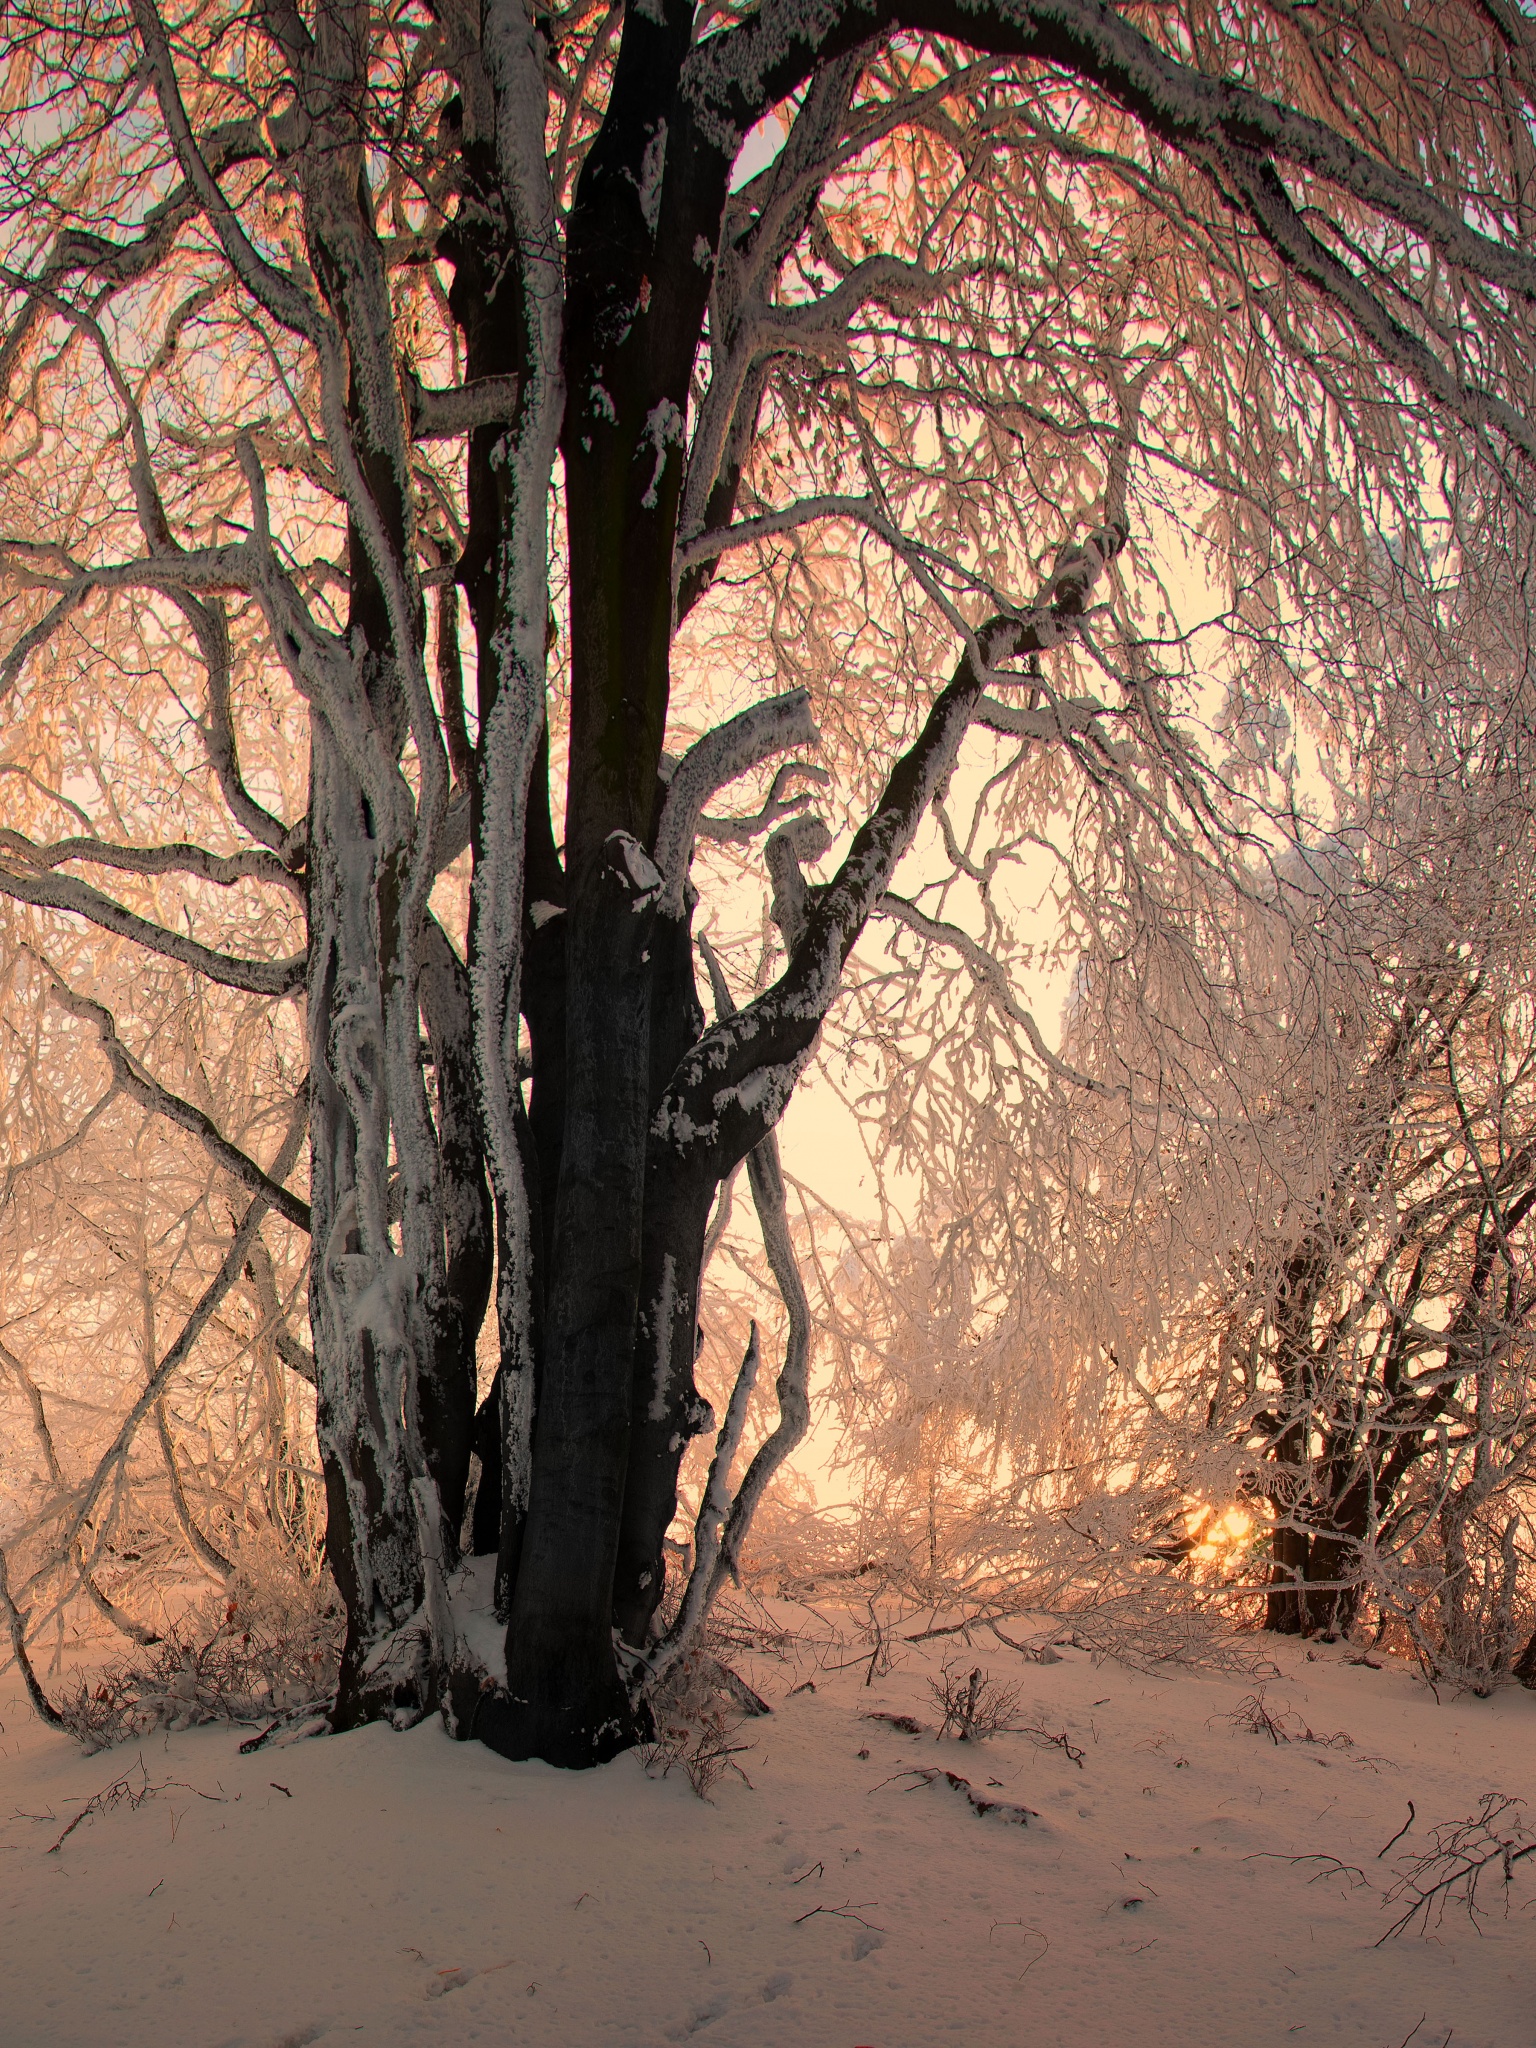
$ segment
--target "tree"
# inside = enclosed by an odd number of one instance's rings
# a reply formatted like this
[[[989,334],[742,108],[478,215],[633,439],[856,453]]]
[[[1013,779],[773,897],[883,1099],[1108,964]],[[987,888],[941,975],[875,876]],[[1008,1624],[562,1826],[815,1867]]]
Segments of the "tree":
[[[997,1047],[1011,994],[988,950],[951,943],[948,981],[910,955],[889,960],[868,1015],[890,1019],[866,1080],[894,1181],[908,1150],[926,1161],[926,1205],[864,1225],[825,1221],[818,1327],[857,1480],[849,1555],[928,1600],[972,1602],[984,1615],[1083,1600],[1209,1597],[1213,1579],[1283,1632],[1347,1634],[1361,1618],[1402,1626],[1434,1669],[1486,1690],[1507,1668],[1531,1565],[1531,980],[1528,614],[1503,562],[1465,562],[1434,590],[1406,591],[1382,549],[1375,634],[1311,680],[1305,729],[1251,732],[1241,689],[1222,706],[1203,763],[1243,852],[1222,862],[1141,860],[1135,897],[1087,864],[1105,828],[1097,811],[1074,861],[1065,833],[1053,849],[1084,904],[1053,1087],[1021,1096]],[[936,1029],[934,1011],[962,1001],[970,982],[977,1007],[962,1028]],[[960,812],[953,836],[971,846],[1007,842]],[[1304,741],[1314,750],[1305,784],[1285,754]]]
[[[1071,1251],[1041,1262],[1076,1283],[1078,1352],[1119,1352],[1136,1395],[1097,1453],[1186,1511],[1214,1484],[1258,1513],[1269,1584],[1264,1625],[1283,1633],[1347,1634],[1368,1605],[1378,1621],[1403,1623],[1429,1663],[1485,1690],[1509,1664],[1530,1513],[1532,1115],[1528,882],[1533,818],[1524,655],[1517,599],[1500,592],[1492,645],[1474,591],[1455,583],[1442,592],[1436,636],[1397,627],[1384,637],[1398,677],[1392,694],[1359,694],[1347,675],[1325,683],[1333,829],[1299,839],[1214,921],[1189,902],[1183,924],[1139,960],[1087,957],[1063,1050],[1100,1083],[1062,1115],[1074,1139],[1053,1218]],[[1146,985],[1174,968],[1169,940],[1197,962],[1212,997],[1186,1009],[1182,1061],[1170,1075],[1166,1021],[1147,1018]]]
[[[1153,543],[1198,520],[1232,642],[1260,698],[1292,688],[1284,664],[1352,626],[1367,535],[1445,504],[1455,536],[1519,543],[1517,493],[1533,446],[1523,201],[1535,39],[1504,7],[1120,9],[1085,0],[952,8],[946,0],[528,12],[517,0],[164,11],[136,0],[121,17],[44,7],[8,15],[6,687],[83,691],[87,725],[120,690],[142,708],[134,802],[114,808],[115,759],[103,761],[71,837],[8,835],[0,888],[48,933],[77,918],[216,988],[305,1009],[310,1156],[307,1202],[153,1077],[147,1045],[120,1069],[251,1197],[211,1287],[235,1285],[269,1209],[310,1234],[309,1297],[332,1567],[349,1615],[336,1724],[431,1707],[504,1752],[584,1765],[623,1747],[735,1556],[763,1488],[804,1427],[806,1349],[773,1135],[870,917],[887,910],[915,946],[959,959],[1049,1075],[1053,1055],[1005,983],[1010,947],[891,889],[978,725],[1025,833],[1064,807],[1094,820],[1092,901],[1222,837],[1197,751],[1176,727],[1180,608],[1158,601]],[[754,1351],[722,1425],[689,1588],[665,1609],[664,1545],[685,1445],[711,1423],[693,1379],[699,1276],[712,1199],[744,1160],[794,1332],[774,1431],[729,1491]],[[710,1023],[696,994],[691,871],[768,832],[781,964],[739,1009],[720,969]],[[477,1449],[476,1545],[494,1545],[508,1635],[505,1687],[467,1665],[446,1593]],[[719,792],[817,740],[852,831],[824,884],[801,872],[825,847],[789,763],[735,820],[710,814]],[[691,736],[705,656],[761,624],[778,675],[812,677]],[[251,722],[308,724],[308,798],[248,773]],[[493,1283],[499,1373],[477,1420],[473,1348]],[[1144,578],[1097,620],[1136,517]],[[439,879],[469,849],[464,930],[448,930]],[[1067,687],[1086,630],[1101,686]],[[192,813],[225,852],[163,826]]]

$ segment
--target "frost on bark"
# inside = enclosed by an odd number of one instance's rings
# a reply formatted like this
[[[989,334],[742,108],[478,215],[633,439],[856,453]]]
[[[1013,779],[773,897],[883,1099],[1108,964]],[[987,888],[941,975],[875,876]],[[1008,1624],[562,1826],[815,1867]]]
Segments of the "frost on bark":
[[[349,1615],[336,1724],[431,1710],[510,1755],[589,1765],[636,1739],[655,1678],[684,1651],[805,1421],[810,1337],[774,1134],[874,917],[956,957],[1053,1086],[1096,1085],[1052,1053],[986,943],[898,885],[901,862],[943,808],[970,733],[1015,749],[997,776],[1033,776],[1029,831],[1071,798],[1133,820],[1103,840],[1101,879],[1126,847],[1220,838],[1214,797],[1168,717],[1146,645],[1108,623],[1127,587],[1128,473],[1199,444],[1236,562],[1270,602],[1271,538],[1294,509],[1268,476],[1311,477],[1311,431],[1326,418],[1387,497],[1398,489],[1391,406],[1485,437],[1478,488],[1536,447],[1511,305],[1536,297],[1536,269],[1488,181],[1524,191],[1499,96],[1472,93],[1432,163],[1381,142],[1380,92],[1419,114],[1413,62],[1364,80],[1351,45],[1337,105],[1315,107],[1319,54],[1287,9],[1207,10],[1172,28],[1098,2],[784,1],[708,16],[677,0],[547,15],[518,0],[447,0],[417,15],[276,0],[243,19],[134,0],[88,79],[138,79],[131,107],[70,68],[78,25],[31,15],[13,102],[58,83],[57,152],[112,160],[89,221],[56,200],[47,149],[27,161],[36,218],[7,221],[7,324],[0,346],[23,470],[58,424],[50,355],[87,362],[112,481],[85,531],[28,531],[5,549],[15,613],[0,680],[10,690],[92,621],[128,617],[121,667],[172,663],[214,845],[60,829],[0,834],[0,897],[48,929],[86,930],[233,999],[304,1006],[311,1150],[307,1199],[156,1073],[152,1057],[49,966],[128,1098],[205,1147],[217,1170],[309,1238],[309,1303],[332,1567]],[[756,1344],[718,1432],[690,1585],[668,1587],[665,1557],[687,1445],[716,1426],[695,1374],[708,1217],[744,1161],[790,1329],[776,1421],[730,1488],[759,1364]],[[779,953],[738,1009],[718,974],[710,1023],[695,987],[700,847],[761,861]],[[757,616],[768,665],[793,641],[803,668],[700,732],[678,687],[712,615],[746,631],[745,587],[776,594]],[[309,793],[292,818],[242,759],[258,679],[308,720]],[[1276,409],[1292,363],[1320,359],[1313,415],[1261,434],[1177,367],[1187,345],[1247,404],[1249,313]],[[474,1665],[455,1625],[451,1590],[467,1525],[507,1626],[505,1683]],[[1533,76],[1524,22],[1432,7],[1424,48],[1494,50],[1509,79]],[[1331,507],[1302,554],[1318,601],[1360,537]],[[270,906],[214,944],[206,903],[221,890]],[[269,1267],[241,1224],[231,1269],[275,1300]],[[738,177],[744,141],[772,114],[780,147]],[[916,228],[892,195],[923,205],[938,164],[954,188]],[[494,1274],[494,1383],[476,1381]],[[1104,182],[1077,216],[1065,193],[1080,170]],[[988,884],[990,869],[946,841],[956,874]],[[843,807],[834,824],[806,808],[818,787]],[[981,498],[943,468],[985,467]]]

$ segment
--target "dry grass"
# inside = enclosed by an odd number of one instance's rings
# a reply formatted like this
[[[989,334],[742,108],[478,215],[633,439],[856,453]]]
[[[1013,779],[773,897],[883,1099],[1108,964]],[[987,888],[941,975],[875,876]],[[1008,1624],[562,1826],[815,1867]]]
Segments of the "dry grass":
[[[65,1726],[89,1751],[96,1752],[161,1728],[180,1729],[215,1720],[256,1725],[323,1710],[333,1694],[341,1643],[342,1615],[327,1582],[236,1580],[230,1590],[194,1609],[156,1645],[133,1652],[78,1680],[56,1707]]]

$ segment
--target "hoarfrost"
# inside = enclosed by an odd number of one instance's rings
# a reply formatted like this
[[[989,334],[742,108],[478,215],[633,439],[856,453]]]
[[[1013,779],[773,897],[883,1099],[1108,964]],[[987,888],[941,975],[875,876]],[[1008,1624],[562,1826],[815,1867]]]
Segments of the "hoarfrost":
[[[684,425],[681,412],[674,401],[668,398],[660,401],[648,414],[641,438],[641,448],[649,447],[654,451],[655,461],[652,478],[641,500],[643,508],[650,510],[657,508],[660,481],[664,472],[668,447],[681,444],[684,436]]]

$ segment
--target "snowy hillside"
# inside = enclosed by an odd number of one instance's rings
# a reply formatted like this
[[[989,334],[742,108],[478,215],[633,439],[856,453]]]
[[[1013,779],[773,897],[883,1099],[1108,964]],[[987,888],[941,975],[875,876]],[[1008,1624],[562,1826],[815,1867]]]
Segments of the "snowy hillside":
[[[1341,1649],[1263,1644],[1282,1669],[1261,1683],[1278,1742],[1253,1708],[1260,1681],[1237,1674],[1145,1676],[1068,1649],[1042,1667],[981,1636],[905,1648],[885,1678],[763,1661],[747,1666],[775,1709],[737,1732],[749,1784],[727,1774],[703,1804],[680,1776],[649,1780],[634,1755],[583,1775],[508,1763],[427,1723],[402,1736],[382,1728],[240,1756],[232,1728],[194,1729],[92,1757],[37,1724],[17,1692],[0,1709],[0,1970],[5,2048],[293,2048],[314,2042],[656,2048],[690,2039],[710,2048],[1101,2048],[1349,2043],[1365,2048],[1529,2048],[1536,2035],[1536,1856],[1484,1871],[1478,1931],[1459,1903],[1381,1942],[1412,1896],[1382,1900],[1442,1825],[1473,1816],[1487,1793],[1536,1799],[1536,1696],[1515,1690],[1441,1703],[1401,1665],[1349,1666]],[[944,1660],[1020,1688],[1012,1717],[1035,1731],[939,1744],[930,1681]],[[962,1786],[908,1773],[945,1768],[1000,1808],[979,1816]],[[93,1795],[127,1784],[51,1848]],[[922,1736],[866,1717],[877,1711],[922,1720]],[[1494,1832],[1521,1846],[1519,1807]]]

